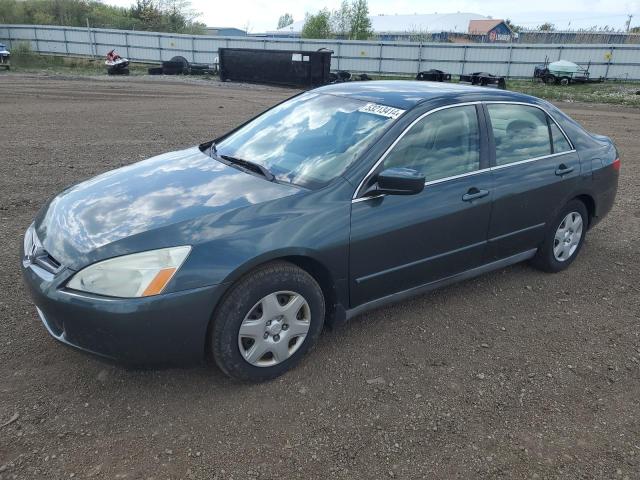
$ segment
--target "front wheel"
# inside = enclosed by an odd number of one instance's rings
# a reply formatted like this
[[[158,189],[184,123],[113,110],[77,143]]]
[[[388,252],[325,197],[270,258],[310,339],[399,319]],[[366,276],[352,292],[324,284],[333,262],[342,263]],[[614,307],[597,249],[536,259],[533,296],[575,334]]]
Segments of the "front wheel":
[[[532,264],[543,271],[555,273],[566,269],[576,258],[583,245],[589,221],[588,213],[584,204],[578,200],[572,200],[561,210],[547,231],[545,241],[539,248],[535,256],[532,260]]]
[[[225,296],[215,314],[210,342],[212,356],[223,372],[236,379],[247,381],[262,381],[275,378],[295,366],[316,341],[324,324],[325,306],[322,291],[315,279],[305,271],[288,262],[278,261],[260,267],[239,280]]]

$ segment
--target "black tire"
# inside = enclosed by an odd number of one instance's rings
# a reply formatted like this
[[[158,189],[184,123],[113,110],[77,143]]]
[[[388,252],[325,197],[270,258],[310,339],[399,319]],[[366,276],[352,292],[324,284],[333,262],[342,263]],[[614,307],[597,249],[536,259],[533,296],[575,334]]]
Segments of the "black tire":
[[[224,297],[215,313],[210,335],[210,352],[217,365],[227,375],[238,380],[256,382],[266,381],[279,376],[295,366],[312,347],[316,341],[322,329],[325,315],[325,305],[322,290],[314,278],[305,271],[288,262],[276,261],[260,267],[241,278]],[[309,330],[298,349],[286,360],[271,366],[256,366],[246,361],[240,350],[238,337],[241,326],[245,318],[259,301],[268,295],[280,291],[290,291],[299,293],[307,301],[310,312]]]
[[[190,64],[186,58],[182,56],[175,56],[170,59],[170,62],[174,62],[177,64],[181,65],[181,68],[179,68],[180,72],[178,72],[186,75],[190,73]]]
[[[181,56],[175,56],[171,58],[170,61],[175,62],[179,62],[185,64],[183,65],[188,65],[189,63],[187,59],[185,57]]]
[[[547,229],[544,242],[539,248],[535,256],[530,263],[536,268],[549,273],[556,273],[566,269],[570,266],[578,255],[584,243],[589,223],[589,218],[587,209],[583,202],[579,200],[571,200],[565,207],[561,209]],[[582,222],[582,234],[574,252],[565,260],[561,261],[557,259],[554,254],[555,238],[556,232],[563,221],[571,212],[576,212],[581,216]]]

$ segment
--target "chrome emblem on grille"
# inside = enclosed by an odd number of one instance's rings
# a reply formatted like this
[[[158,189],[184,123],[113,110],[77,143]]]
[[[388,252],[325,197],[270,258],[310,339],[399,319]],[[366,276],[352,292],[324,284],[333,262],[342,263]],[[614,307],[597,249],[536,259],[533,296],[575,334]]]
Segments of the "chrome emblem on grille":
[[[38,257],[43,255],[45,251],[43,247],[35,244],[32,247],[31,251],[27,254],[27,259],[30,263],[34,263],[35,259]]]

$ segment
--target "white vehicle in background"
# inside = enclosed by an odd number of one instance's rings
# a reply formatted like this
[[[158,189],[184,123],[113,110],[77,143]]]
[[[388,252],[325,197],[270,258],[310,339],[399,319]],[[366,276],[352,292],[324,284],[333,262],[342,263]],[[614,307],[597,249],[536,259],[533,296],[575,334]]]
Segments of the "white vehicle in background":
[[[545,58],[545,64],[536,66],[534,70],[534,79],[538,79],[547,84],[568,85],[572,84],[599,83],[604,81],[604,77],[591,77],[589,72],[591,64],[590,62],[585,65],[581,65],[565,60],[560,60],[549,63],[548,58]]]
[[[10,70],[10,53],[7,48],[4,44],[0,44],[0,67],[3,67],[7,69],[5,70]]]

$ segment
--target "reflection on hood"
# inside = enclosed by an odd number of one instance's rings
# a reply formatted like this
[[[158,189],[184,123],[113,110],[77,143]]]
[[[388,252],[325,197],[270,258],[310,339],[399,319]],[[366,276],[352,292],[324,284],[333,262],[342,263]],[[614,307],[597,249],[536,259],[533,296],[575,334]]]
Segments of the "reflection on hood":
[[[161,155],[132,165],[108,172],[68,189],[55,198],[37,221],[36,226],[45,248],[53,257],[67,265],[72,263],[71,258],[130,236],[210,214],[260,203],[296,193],[297,187],[273,183],[223,164],[202,153],[198,148],[193,148]]]

